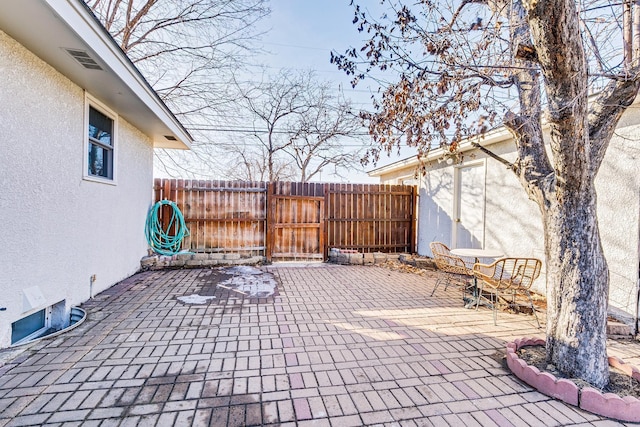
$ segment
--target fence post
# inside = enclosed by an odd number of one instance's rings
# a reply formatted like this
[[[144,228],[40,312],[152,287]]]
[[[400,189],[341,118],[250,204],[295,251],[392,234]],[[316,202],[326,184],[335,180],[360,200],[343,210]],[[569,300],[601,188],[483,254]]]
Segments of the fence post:
[[[169,211],[169,207],[165,205],[160,210],[160,220],[162,227],[168,234],[171,230],[168,230],[170,218]],[[168,179],[162,179],[162,187],[161,200],[170,200],[171,184],[172,180]]]
[[[323,261],[326,261],[328,258],[329,245],[328,236],[328,228],[329,214],[328,216],[329,208],[329,190],[330,184],[325,182],[323,186],[324,198],[324,203],[323,212],[321,212],[323,225],[320,231],[322,233],[320,241],[322,242],[323,248]]]
[[[265,252],[265,257],[267,262],[272,262],[272,253],[274,241],[274,232],[275,210],[275,190],[275,182],[269,182],[268,184],[266,196],[266,207],[265,211],[266,223]]]
[[[417,188],[414,184],[411,187],[411,210],[410,233],[410,248],[412,253],[417,253],[416,241],[417,233],[417,212],[418,208],[417,199]]]

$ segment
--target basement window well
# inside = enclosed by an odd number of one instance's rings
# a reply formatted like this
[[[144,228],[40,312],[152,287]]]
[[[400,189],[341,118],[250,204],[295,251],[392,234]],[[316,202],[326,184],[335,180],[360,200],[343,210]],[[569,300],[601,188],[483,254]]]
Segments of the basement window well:
[[[66,303],[64,300],[50,306],[34,312],[12,323],[11,346],[19,345],[34,341],[46,337],[52,337],[72,329],[81,324],[86,319],[86,313],[81,309],[76,307],[72,307],[69,314],[66,308]]]

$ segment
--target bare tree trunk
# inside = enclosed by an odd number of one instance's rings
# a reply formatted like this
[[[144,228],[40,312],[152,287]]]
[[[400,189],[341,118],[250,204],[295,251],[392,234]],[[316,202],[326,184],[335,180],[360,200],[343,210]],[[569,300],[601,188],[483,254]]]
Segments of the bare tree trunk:
[[[275,182],[276,180],[275,174],[274,171],[274,160],[273,158],[274,154],[272,149],[270,146],[268,153],[268,172],[269,182]]]
[[[591,132],[597,129],[590,121],[590,110],[588,100],[588,63],[580,32],[576,3],[571,0],[546,0],[529,4],[528,16],[538,61],[544,70],[546,91],[549,101],[550,146],[554,173],[543,180],[540,196],[536,198],[541,209],[545,234],[545,250],[547,269],[547,359],[566,375],[583,379],[598,387],[605,387],[609,381],[606,347],[606,319],[608,292],[608,271],[599,236],[594,181],[600,161],[590,154],[593,148],[604,145],[611,138],[593,138]],[[631,26],[630,0],[625,0],[624,17],[625,25]],[[625,45],[625,60],[630,62],[631,54],[630,45]],[[539,181],[529,179],[527,183],[535,185]]]
[[[632,48],[633,62],[632,60],[633,67],[638,67],[640,64],[640,0],[634,0],[633,7],[633,17],[632,40]]]
[[[567,192],[563,194],[553,193],[547,209],[543,213],[548,286],[547,295],[547,359],[562,372],[573,377],[581,378],[598,387],[605,387],[609,380],[606,347],[606,324],[608,300],[609,274],[600,239],[596,213],[596,197],[595,190],[592,185],[581,191]]]
[[[623,41],[624,61],[625,67],[629,68],[632,64],[633,52],[632,46],[633,30],[632,2],[632,0],[624,0],[623,7]]]

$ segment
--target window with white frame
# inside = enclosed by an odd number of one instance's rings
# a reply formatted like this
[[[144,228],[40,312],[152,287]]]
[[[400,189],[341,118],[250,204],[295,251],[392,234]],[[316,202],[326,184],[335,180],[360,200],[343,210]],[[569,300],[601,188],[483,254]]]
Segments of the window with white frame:
[[[49,314],[49,309],[42,309],[32,314],[22,318],[12,323],[12,332],[11,341],[12,345],[18,343],[24,342],[37,337],[44,333],[47,329],[50,323]]]
[[[93,100],[87,99],[87,118],[86,123],[88,124],[87,135],[85,176],[89,178],[96,178],[102,180],[115,181],[115,138],[117,122],[117,116],[113,113]]]

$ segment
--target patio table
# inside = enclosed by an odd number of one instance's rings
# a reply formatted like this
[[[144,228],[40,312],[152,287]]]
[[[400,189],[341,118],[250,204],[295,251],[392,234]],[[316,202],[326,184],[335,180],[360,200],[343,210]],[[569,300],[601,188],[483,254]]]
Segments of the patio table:
[[[480,258],[499,258],[505,256],[502,252],[498,250],[488,249],[466,248],[451,249],[451,253],[458,256],[474,258],[477,263]]]
[[[451,253],[457,256],[473,258],[477,264],[480,258],[500,258],[505,255],[499,250],[488,249],[468,248],[458,248],[451,250]],[[473,281],[472,298],[465,298],[465,308],[470,308],[478,305],[482,296],[479,293],[477,283],[477,279],[474,275]]]

